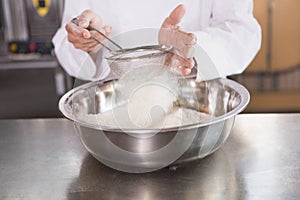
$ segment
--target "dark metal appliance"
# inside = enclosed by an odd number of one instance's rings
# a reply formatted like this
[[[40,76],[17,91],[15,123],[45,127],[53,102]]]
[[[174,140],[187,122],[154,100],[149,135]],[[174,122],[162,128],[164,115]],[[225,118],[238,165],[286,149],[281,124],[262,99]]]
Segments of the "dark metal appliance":
[[[4,42],[7,49],[2,49],[1,54],[26,54],[30,53],[47,54],[51,54],[53,47],[51,40],[60,24],[63,5],[63,0],[0,0],[1,18],[1,38],[0,40]]]

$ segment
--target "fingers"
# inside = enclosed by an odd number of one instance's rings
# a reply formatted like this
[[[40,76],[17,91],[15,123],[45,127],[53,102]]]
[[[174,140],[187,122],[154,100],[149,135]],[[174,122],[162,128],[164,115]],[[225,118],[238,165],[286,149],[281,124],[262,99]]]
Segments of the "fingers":
[[[193,57],[194,51],[194,46],[196,43],[196,37],[193,33],[189,33],[181,31],[182,30],[177,29],[177,30],[172,31],[168,34],[169,40],[167,45],[169,45],[176,49],[177,53],[182,56],[186,58],[190,58]]]
[[[72,23],[73,22],[69,22],[65,27],[68,33],[68,35],[72,35],[74,37],[83,37],[87,39],[88,37],[89,39],[91,35],[89,31]]]
[[[177,53],[186,58],[190,58],[193,57],[194,49],[193,45],[196,43],[196,37],[194,34],[186,32],[183,31],[178,28],[178,25],[183,17],[185,13],[185,7],[182,5],[178,5],[164,21],[159,32],[159,43],[164,45],[173,47],[176,51]]]
[[[173,47],[179,55],[180,55],[186,58],[190,58],[193,57],[194,51],[194,46],[196,43],[196,36],[192,33],[187,33],[182,31],[178,29],[173,30],[161,29],[159,35],[159,43],[164,45]]]
[[[178,26],[177,25],[179,24],[185,13],[185,7],[181,4],[179,5],[178,5],[164,21],[161,27],[159,34],[159,40],[160,44],[163,44],[169,46],[173,46],[172,44],[174,39],[171,38],[175,36],[175,32]]]
[[[74,47],[82,50],[88,52],[92,51],[95,47],[99,45],[97,41],[96,41],[91,37],[94,37],[101,41],[105,42],[105,38],[95,31],[89,31],[86,29],[76,25],[70,22],[65,27],[68,33],[68,41],[71,42],[74,46]],[[102,31],[106,36],[110,36],[112,29],[110,26],[105,26],[100,29],[101,33]]]
[[[191,71],[195,64],[193,59],[187,59],[182,57],[178,55],[173,53],[169,53],[166,60],[166,63],[165,63],[167,66],[172,68],[172,71],[174,71],[180,74],[184,75],[188,75],[192,72]]]
[[[95,28],[101,28],[102,24],[102,20],[101,17],[96,14],[92,11],[88,9],[81,13],[79,17],[78,18],[78,23],[80,27],[85,28],[89,28],[87,27],[91,26]]]
[[[80,14],[77,19],[78,23],[78,26],[84,29],[82,35],[86,38],[90,38],[91,36],[90,32],[85,29],[88,29],[89,27],[93,27],[97,29],[100,29],[102,25],[102,19],[96,14],[92,11],[90,10],[86,10]]]
[[[77,25],[71,22],[66,25],[65,27],[68,33],[68,41],[72,43],[74,47],[88,52],[93,50],[99,44],[92,38],[95,37],[101,41],[102,41],[106,40],[100,34],[95,31],[89,31],[88,28],[91,27],[95,28],[102,31],[108,37],[111,33],[111,27],[106,26],[102,28],[102,21],[100,17],[92,11],[90,10],[86,10],[80,14],[77,19],[78,24]]]
[[[98,45],[99,47],[99,44],[97,43],[93,43],[95,42],[88,44],[80,44],[78,43],[74,44],[74,47],[78,49],[80,49],[84,51],[89,52],[93,51]]]
[[[185,13],[185,9],[184,5],[180,4],[181,5],[178,5],[164,21],[161,28],[170,28],[176,26],[178,25],[176,24],[179,24]]]

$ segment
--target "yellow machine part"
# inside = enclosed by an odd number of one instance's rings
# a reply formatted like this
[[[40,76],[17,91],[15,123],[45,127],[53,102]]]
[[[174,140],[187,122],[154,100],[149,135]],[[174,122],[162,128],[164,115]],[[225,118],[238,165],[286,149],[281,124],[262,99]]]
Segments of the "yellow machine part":
[[[32,0],[34,7],[35,7],[38,14],[39,15],[43,17],[44,16],[46,16],[49,11],[51,3],[51,0]]]

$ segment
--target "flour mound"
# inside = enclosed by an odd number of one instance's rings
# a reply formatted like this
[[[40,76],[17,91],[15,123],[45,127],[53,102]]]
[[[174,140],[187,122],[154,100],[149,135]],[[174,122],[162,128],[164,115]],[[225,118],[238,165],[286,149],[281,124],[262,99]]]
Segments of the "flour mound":
[[[164,65],[148,65],[142,67],[136,68],[128,72],[120,79],[116,82],[112,99],[113,99],[113,109],[103,113],[86,115],[82,117],[84,121],[89,123],[112,128],[127,129],[158,129],[176,127],[192,124],[199,123],[210,118],[209,115],[190,109],[178,107],[175,106],[179,95],[178,81],[179,77],[171,72]]]

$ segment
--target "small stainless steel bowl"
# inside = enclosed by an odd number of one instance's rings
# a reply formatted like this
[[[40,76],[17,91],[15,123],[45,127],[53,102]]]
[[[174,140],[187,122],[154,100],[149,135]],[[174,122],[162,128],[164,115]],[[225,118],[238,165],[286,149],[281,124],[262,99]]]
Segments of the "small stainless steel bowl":
[[[210,114],[212,118],[208,120],[197,123],[179,127],[175,127],[158,130],[134,129],[121,129],[114,127],[109,127],[101,126],[86,122],[82,117],[85,114],[97,114],[112,109],[112,102],[113,98],[115,81],[108,82],[104,83],[100,82],[91,82],[75,88],[68,92],[60,99],[59,108],[64,115],[75,123],[81,140],[86,149],[97,159],[106,165],[115,169],[128,172],[139,173],[153,171],[170,165],[174,165],[202,158],[216,151],[225,142],[229,135],[233,126],[236,115],[245,109],[250,99],[248,91],[241,85],[231,80],[222,78],[204,82],[196,82],[193,78],[183,79],[179,84],[181,93],[178,101],[181,107],[185,107]]]

